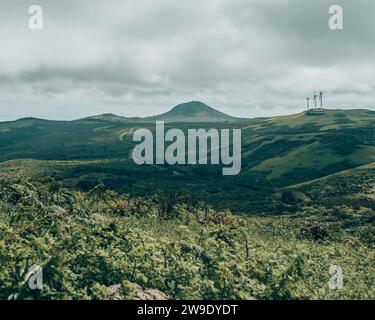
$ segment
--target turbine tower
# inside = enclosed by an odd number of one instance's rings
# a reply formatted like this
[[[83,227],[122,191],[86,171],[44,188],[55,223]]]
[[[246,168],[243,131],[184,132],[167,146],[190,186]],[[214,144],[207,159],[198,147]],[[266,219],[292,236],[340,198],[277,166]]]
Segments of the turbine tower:
[[[306,98],[307,102],[307,110],[311,109],[310,108],[310,102],[309,104],[310,100],[310,97],[308,97]]]
[[[318,94],[317,96],[316,92],[314,92],[314,108],[317,109],[317,100]]]
[[[320,106],[321,109],[323,109],[323,91],[321,90],[319,94]]]

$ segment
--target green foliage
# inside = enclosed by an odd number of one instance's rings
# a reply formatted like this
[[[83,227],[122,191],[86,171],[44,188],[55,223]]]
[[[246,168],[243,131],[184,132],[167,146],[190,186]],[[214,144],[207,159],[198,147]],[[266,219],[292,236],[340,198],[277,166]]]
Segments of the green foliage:
[[[334,222],[323,221],[322,209],[307,208],[293,216],[273,217],[248,217],[234,216],[228,211],[218,212],[200,203],[190,204],[179,194],[163,194],[148,198],[133,198],[110,191],[100,185],[85,193],[56,186],[54,181],[44,184],[22,182],[12,183],[2,182],[0,190],[0,299],[134,299],[152,289],[162,296],[177,299],[352,299],[374,298],[374,262],[373,239],[363,225],[350,226],[351,232],[346,231]],[[32,264],[43,266],[44,290],[30,290],[24,275]],[[339,291],[328,290],[329,266],[338,264],[343,268],[345,276],[344,290]],[[363,211],[363,216],[370,215]]]

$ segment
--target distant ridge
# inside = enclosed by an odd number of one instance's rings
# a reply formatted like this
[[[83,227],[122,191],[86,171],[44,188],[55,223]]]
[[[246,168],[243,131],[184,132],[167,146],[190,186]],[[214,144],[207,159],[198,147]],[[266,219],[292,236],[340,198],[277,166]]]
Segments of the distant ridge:
[[[228,122],[232,123],[239,122],[257,121],[269,119],[269,120],[286,119],[295,120],[302,117],[311,118],[311,116],[347,117],[362,115],[372,117],[375,115],[375,110],[361,108],[355,109],[315,109],[305,110],[299,113],[286,115],[265,117],[249,118],[240,118],[231,116],[215,109],[200,101],[192,101],[177,105],[167,112],[159,115],[144,117],[126,117],[110,113],[105,113],[72,120],[58,120],[38,118],[32,116],[20,118],[16,120],[12,120],[0,121],[0,124],[13,123],[19,123],[31,125],[37,122],[103,122],[126,123],[149,123],[157,121],[184,123],[213,123]]]
[[[200,101],[192,101],[186,103],[178,104],[169,111],[160,115],[145,117],[124,117],[109,113],[88,117],[80,120],[100,121],[123,122],[149,122],[162,121],[172,123],[170,122],[189,123],[205,123],[234,122],[248,120],[248,119],[233,117],[217,110]]]

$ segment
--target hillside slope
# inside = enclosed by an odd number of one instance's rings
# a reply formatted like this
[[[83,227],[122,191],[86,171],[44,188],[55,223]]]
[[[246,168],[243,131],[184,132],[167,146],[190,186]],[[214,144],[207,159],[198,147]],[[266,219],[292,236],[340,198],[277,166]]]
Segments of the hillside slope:
[[[102,182],[109,188],[136,195],[152,194],[159,190],[181,191],[219,207],[225,207],[242,212],[278,212],[285,207],[274,195],[284,188],[369,164],[375,162],[375,112],[367,110],[317,110],[289,116],[243,120],[236,122],[183,122],[166,124],[166,130],[177,127],[185,131],[191,128],[242,128],[242,171],[238,176],[222,177],[221,166],[137,166],[131,161],[130,154],[133,147],[132,134],[136,128],[148,128],[155,131],[155,123],[124,120],[120,117],[108,115],[94,117],[72,121],[49,121],[31,118],[27,118],[12,122],[0,122],[0,161],[23,159],[34,159],[32,170],[23,169],[31,166],[30,161],[14,161],[0,165],[1,170],[10,165],[17,172],[23,172],[27,175],[33,172],[41,177],[50,176],[71,186],[87,190]],[[189,109],[183,106],[171,111],[166,117],[172,120],[176,113],[180,116]],[[203,112],[208,109],[196,107]]]

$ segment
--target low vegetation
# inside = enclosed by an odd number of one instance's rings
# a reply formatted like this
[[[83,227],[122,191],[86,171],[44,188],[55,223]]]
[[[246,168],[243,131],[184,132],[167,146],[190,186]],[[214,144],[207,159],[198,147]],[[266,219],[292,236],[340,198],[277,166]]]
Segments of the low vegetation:
[[[218,212],[203,203],[189,201],[189,197],[179,194],[168,194],[162,193],[146,198],[120,195],[99,185],[86,192],[82,192],[65,188],[58,182],[51,179],[48,183],[41,184],[22,181],[0,181],[0,299],[134,299],[152,291],[158,297],[173,299],[375,299],[374,215],[372,210],[364,208],[354,211],[347,207],[312,207],[300,208],[295,214],[275,217],[233,215],[228,211]],[[28,269],[33,263],[43,267],[44,290],[29,290],[25,276]],[[330,276],[328,271],[331,265],[339,265],[344,271],[344,288],[340,290],[329,290],[328,283]]]

